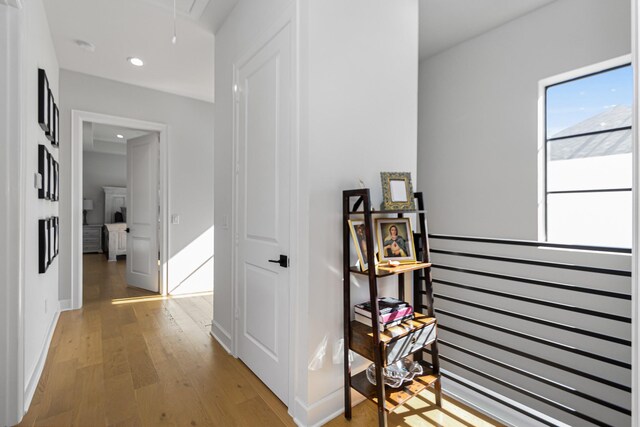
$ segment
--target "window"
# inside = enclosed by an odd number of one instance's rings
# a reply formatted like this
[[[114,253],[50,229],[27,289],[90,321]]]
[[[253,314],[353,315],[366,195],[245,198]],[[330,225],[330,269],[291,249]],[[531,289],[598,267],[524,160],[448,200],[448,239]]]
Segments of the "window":
[[[632,229],[632,116],[633,78],[631,65],[627,64],[612,68],[586,73],[573,78],[547,85],[545,89],[545,189],[545,222],[546,240],[550,242],[615,247],[631,247]]]

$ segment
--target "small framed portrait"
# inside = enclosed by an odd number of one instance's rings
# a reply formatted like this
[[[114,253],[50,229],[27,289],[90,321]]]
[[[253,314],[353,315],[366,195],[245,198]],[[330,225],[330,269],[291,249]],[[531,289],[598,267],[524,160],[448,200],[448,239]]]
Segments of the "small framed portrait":
[[[46,272],[48,267],[48,261],[49,257],[48,250],[48,235],[47,224],[48,220],[44,219],[39,219],[39,273],[42,274]]]
[[[409,172],[381,172],[381,176],[383,199],[381,210],[406,210],[408,211],[415,210],[415,203],[411,180],[411,176]]]
[[[359,266],[361,271],[365,271],[368,270],[368,251],[366,239],[366,228],[365,224],[363,220],[349,220],[349,224],[353,241],[359,261]]]
[[[49,83],[44,69],[38,69],[38,122],[40,126],[45,133],[49,132],[50,123],[49,106]]]
[[[48,179],[49,175],[49,153],[45,147],[45,146],[40,144],[38,147],[38,172],[41,178],[40,179],[38,191],[38,199],[49,199],[50,197],[49,183]]]
[[[379,259],[381,263],[385,261],[398,261],[402,263],[416,263],[415,249],[410,218],[376,218],[375,226],[379,255]]]
[[[54,130],[55,132],[54,125],[54,119],[55,113],[54,108],[55,104],[53,94],[49,88],[48,97],[48,128],[45,132],[45,135],[49,141],[53,142],[55,139]]]

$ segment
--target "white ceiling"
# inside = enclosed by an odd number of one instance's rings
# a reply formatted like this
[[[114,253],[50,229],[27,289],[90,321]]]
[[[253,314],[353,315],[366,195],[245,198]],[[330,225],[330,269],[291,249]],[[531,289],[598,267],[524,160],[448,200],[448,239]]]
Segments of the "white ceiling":
[[[235,5],[238,0],[175,0],[178,11],[177,28],[177,45],[170,43],[173,35],[173,0],[44,0],[45,6],[60,67],[66,69],[211,102],[214,98],[214,33]],[[75,40],[83,40],[95,44],[95,51],[91,52],[78,47]],[[125,60],[132,56],[139,56],[146,64],[142,67],[134,67]]]
[[[83,125],[83,151],[106,153],[115,154],[126,155],[126,142],[131,139],[151,133],[147,131],[94,123],[85,122]],[[118,133],[125,138],[117,138]]]
[[[429,57],[517,18],[556,0],[420,0],[419,6],[420,22],[420,60]]]
[[[173,32],[173,0],[44,0],[59,63],[62,68],[211,102],[214,100],[214,34],[239,0],[176,0],[178,15],[176,46],[171,43]],[[556,0],[420,0],[420,56],[421,60],[447,49]],[[95,52],[90,52],[77,46],[75,40],[83,40],[95,44]],[[125,60],[131,56],[139,56],[146,64],[138,69]]]

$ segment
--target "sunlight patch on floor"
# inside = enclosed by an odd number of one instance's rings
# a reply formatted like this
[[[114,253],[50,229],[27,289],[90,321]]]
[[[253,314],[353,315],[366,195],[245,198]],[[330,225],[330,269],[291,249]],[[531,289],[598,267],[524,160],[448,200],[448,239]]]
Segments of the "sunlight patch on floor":
[[[193,297],[208,296],[213,295],[213,292],[203,292],[199,293],[195,293],[178,295],[173,296],[171,295],[166,296],[158,295],[138,297],[124,298],[114,299],[111,301],[112,305],[126,304],[144,302],[148,302],[161,300],[165,300],[187,298]]]

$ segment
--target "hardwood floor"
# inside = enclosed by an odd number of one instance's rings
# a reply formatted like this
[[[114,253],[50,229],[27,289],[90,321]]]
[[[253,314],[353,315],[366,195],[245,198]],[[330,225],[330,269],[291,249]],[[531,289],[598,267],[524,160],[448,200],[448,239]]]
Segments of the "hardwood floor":
[[[84,308],[62,313],[54,334],[43,373],[30,407],[20,426],[150,426],[295,426],[286,408],[243,363],[229,355],[209,334],[212,311],[212,294],[169,298],[125,286],[123,261],[107,263],[103,255],[84,255]],[[446,400],[442,410],[436,410],[431,395],[427,392],[389,418],[389,426],[499,426],[451,400]],[[368,401],[355,407],[353,420],[349,423],[341,415],[326,425],[360,427],[377,425],[375,409]]]
[[[103,254],[84,255],[84,309],[62,313],[55,331],[44,370],[29,410],[20,426],[269,426],[295,426],[286,408],[244,364],[229,355],[209,334],[212,312],[212,295],[168,298],[125,286],[125,261],[106,263]]]

